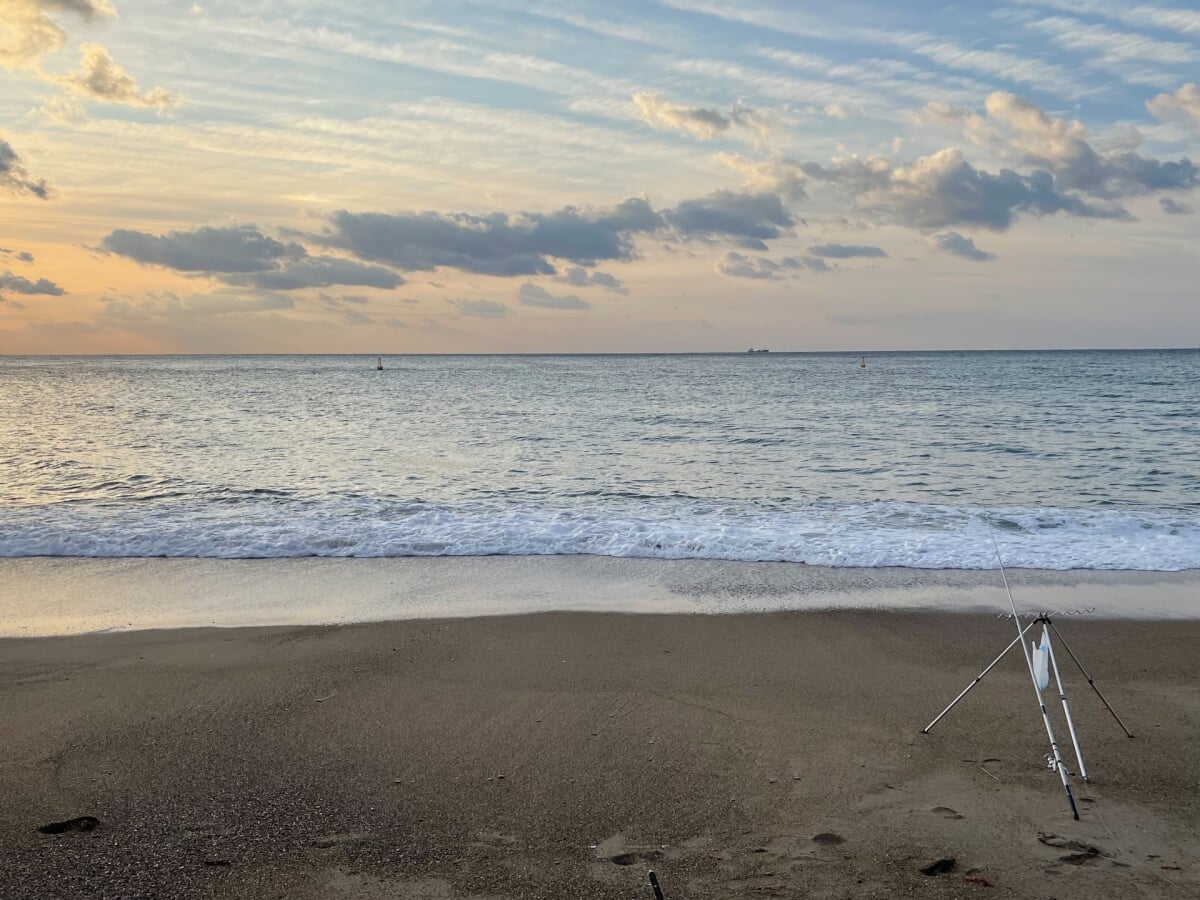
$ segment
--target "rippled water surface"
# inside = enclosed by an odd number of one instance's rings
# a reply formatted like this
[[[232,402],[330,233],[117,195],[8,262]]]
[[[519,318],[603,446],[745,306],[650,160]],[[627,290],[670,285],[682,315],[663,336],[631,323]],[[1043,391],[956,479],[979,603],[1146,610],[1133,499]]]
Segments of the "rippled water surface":
[[[1200,351],[1146,352],[878,354],[861,370],[856,355],[828,354],[651,356],[397,357],[375,372],[374,358],[335,356],[79,358],[0,357],[0,555],[177,556],[415,555],[560,553],[785,560],[856,566],[991,567],[995,561],[985,522],[995,526],[1007,564],[1052,568],[1200,568]]]

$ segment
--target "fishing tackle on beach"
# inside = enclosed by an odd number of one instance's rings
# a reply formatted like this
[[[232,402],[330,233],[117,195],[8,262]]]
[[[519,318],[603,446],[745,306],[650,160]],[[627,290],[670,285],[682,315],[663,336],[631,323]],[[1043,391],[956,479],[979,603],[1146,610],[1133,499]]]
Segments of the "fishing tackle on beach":
[[[1085,782],[1089,780],[1076,729],[1051,642],[1052,630],[1104,705],[1128,737],[1133,736],[1063,639],[1049,613],[1041,613],[1023,627],[1011,590],[999,546],[990,523],[985,520],[1018,635],[965,689],[921,731],[926,735],[944,717],[1017,645],[1021,645],[1051,748],[1047,758],[1047,767],[1059,773],[1074,820],[1080,818],[1070,781],[1070,774],[1060,752],[1054,728],[1043,695],[1049,684],[1050,674],[1053,673],[1073,747],[1079,775]],[[1038,624],[1042,625],[1040,640],[1026,644],[1026,635]]]

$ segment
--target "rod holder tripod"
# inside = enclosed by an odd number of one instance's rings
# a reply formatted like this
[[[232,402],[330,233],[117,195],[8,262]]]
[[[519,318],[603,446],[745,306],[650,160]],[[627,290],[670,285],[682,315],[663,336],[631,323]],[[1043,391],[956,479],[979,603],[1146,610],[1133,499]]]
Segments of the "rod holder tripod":
[[[1080,777],[1085,781],[1089,781],[1074,723],[1050,638],[1052,631],[1098,697],[1128,738],[1134,737],[1066,642],[1049,614],[1038,615],[1023,627],[1014,613],[1018,633],[1016,638],[944,709],[921,731],[927,735],[1017,644],[1021,645],[1037,695],[1038,702],[1051,746],[1051,765],[1061,777],[1074,818],[1078,820],[1079,816],[1070,785],[1069,774],[1060,754],[1052,723],[1043,698],[1043,692],[1048,686],[1049,671],[1053,673],[1076,757]],[[1025,635],[1040,623],[1043,627],[1041,649],[1046,653],[1046,670],[1040,678],[1029,648],[1024,641]]]

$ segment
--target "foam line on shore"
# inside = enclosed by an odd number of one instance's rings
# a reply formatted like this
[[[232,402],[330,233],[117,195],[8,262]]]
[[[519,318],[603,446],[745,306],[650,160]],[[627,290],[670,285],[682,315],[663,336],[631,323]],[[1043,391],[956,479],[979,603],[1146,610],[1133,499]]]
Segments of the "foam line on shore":
[[[997,572],[962,570],[825,568],[783,563],[752,563],[700,560],[644,560],[575,556],[567,557],[476,557],[343,560],[323,558],[269,560],[40,558],[0,560],[0,636],[39,636],[111,630],[216,626],[299,625],[567,611],[718,614],[835,608],[1005,612],[1008,604]],[[1097,618],[1200,619],[1200,570],[1176,573],[1011,570],[1010,577],[1021,613],[1051,612]]]

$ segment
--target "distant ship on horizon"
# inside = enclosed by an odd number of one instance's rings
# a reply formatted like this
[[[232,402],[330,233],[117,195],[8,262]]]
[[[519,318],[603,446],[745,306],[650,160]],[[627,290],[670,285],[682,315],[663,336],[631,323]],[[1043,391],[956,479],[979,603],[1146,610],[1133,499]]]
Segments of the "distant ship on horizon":
[[[771,351],[768,349],[761,349],[749,348],[746,352],[750,354],[768,353]]]

